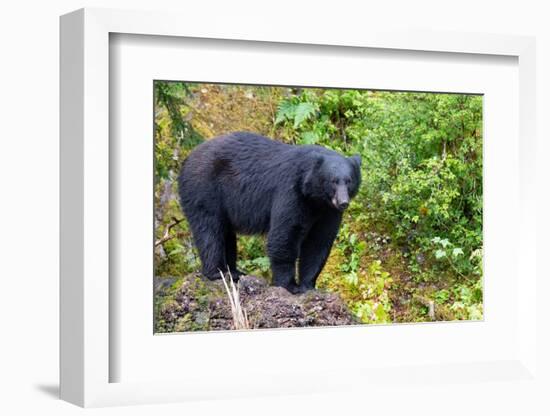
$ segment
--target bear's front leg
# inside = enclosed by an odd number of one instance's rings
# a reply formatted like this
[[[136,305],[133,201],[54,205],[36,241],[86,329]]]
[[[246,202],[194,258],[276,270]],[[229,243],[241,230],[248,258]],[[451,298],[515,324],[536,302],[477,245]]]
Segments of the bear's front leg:
[[[334,241],[337,235],[341,221],[341,216],[338,212],[334,214],[323,217],[314,224],[308,234],[303,241],[300,251],[299,268],[299,274],[300,282],[298,291],[303,292],[315,288],[316,281],[324,266],[329,255]]]
[[[275,260],[271,259],[271,265],[273,284],[275,286],[283,287],[284,288],[293,294],[298,293],[298,286],[295,280],[295,262],[289,261],[285,261]]]

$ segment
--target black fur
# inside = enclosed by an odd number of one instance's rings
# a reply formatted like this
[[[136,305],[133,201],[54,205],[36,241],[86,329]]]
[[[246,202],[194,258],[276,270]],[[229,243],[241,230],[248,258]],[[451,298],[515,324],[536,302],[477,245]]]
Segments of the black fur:
[[[211,139],[198,146],[183,163],[179,178],[179,190],[181,206],[187,218],[202,261],[202,274],[211,279],[220,278],[219,271],[230,270],[234,277],[240,274],[236,268],[236,234],[267,234],[267,249],[271,264],[273,283],[295,293],[313,289],[317,278],[325,264],[340,225],[343,211],[352,197],[356,195],[361,180],[359,155],[348,158],[320,146],[292,146],[251,133],[239,132]],[[296,260],[298,260],[299,282],[295,280]]]

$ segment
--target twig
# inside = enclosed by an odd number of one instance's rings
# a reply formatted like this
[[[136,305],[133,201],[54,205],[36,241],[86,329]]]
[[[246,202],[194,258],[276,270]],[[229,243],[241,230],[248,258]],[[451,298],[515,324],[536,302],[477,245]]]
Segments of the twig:
[[[430,320],[435,321],[436,317],[435,302],[430,299],[429,299],[417,294],[413,294],[413,299],[422,304],[428,308],[428,316]]]
[[[246,311],[242,306],[240,301],[239,292],[235,286],[233,280],[231,273],[228,270],[229,279],[231,288],[227,283],[225,276],[223,272],[219,270],[227,295],[228,296],[232,313],[234,327],[238,330],[241,329],[250,329],[250,327]]]
[[[155,241],[155,247],[159,246],[167,241],[172,239],[176,237],[176,235],[170,235],[170,230],[171,232],[172,228],[176,226],[183,221],[183,218],[179,219],[172,217],[173,222],[168,225],[165,230],[163,237]]]

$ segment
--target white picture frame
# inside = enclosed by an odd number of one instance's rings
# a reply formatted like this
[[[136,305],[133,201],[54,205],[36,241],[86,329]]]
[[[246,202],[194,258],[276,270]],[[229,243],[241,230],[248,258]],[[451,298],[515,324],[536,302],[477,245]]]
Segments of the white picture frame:
[[[406,32],[353,29],[328,36],[321,28],[303,31],[299,28],[285,28],[284,33],[275,25],[267,24],[243,34],[235,33],[231,21],[206,28],[202,23],[187,20],[184,26],[178,14],[96,9],[83,9],[61,17],[61,312],[60,358],[61,362],[61,398],[81,406],[97,406],[191,400],[203,398],[251,396],[265,394],[306,393],[368,387],[375,389],[380,380],[400,379],[424,383],[462,381],[476,383],[499,380],[525,385],[526,379],[536,387],[537,380],[536,347],[536,280],[534,240],[536,235],[535,204],[535,40],[528,37],[463,33]],[[113,33],[258,42],[277,42],[283,44],[322,45],[463,54],[503,55],[517,58],[519,69],[519,149],[518,242],[514,249],[522,279],[518,282],[516,320],[518,326],[517,345],[507,357],[494,361],[429,364],[418,362],[416,366],[405,368],[383,368],[332,369],[321,374],[302,371],[271,373],[268,382],[260,383],[255,380],[236,382],[231,374],[220,374],[215,380],[197,377],[175,381],[135,382],[111,382],[110,367],[118,358],[110,348],[109,332],[111,303],[109,277],[110,273],[109,242],[110,213],[109,199],[111,161],[109,156],[109,36]]]

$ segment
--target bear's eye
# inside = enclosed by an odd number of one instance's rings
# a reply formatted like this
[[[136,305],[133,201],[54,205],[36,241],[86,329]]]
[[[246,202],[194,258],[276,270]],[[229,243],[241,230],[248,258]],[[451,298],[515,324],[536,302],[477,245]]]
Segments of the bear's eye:
[[[336,185],[337,183],[338,185],[338,179],[332,179],[332,184]]]
[[[345,179],[345,184],[348,185],[350,184],[351,180],[348,178]]]

